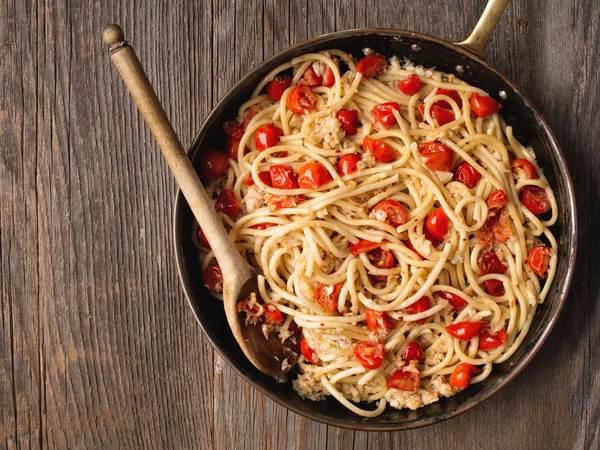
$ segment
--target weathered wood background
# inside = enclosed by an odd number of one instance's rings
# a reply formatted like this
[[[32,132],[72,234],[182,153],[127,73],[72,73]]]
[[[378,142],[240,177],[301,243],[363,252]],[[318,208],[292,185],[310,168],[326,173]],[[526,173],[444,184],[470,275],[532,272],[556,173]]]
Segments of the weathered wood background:
[[[463,39],[485,5],[483,0],[383,1],[207,0],[5,0],[0,3],[0,409],[0,448],[277,449],[542,449],[599,448],[600,407],[599,220],[600,127],[599,122],[600,6],[597,0],[515,0],[510,3],[488,47],[488,59],[522,87],[546,117],[563,148],[576,186],[581,232],[577,272],[566,307],[551,337],[529,367],[508,387],[483,404],[446,423],[402,433],[365,433],[330,428],[290,413],[259,394],[231,371],[212,350],[187,306],[176,274],[170,226],[175,184],[129,98],[100,38],[103,25],[120,22],[142,61],[184,144],[188,145],[212,106],[246,71],[285,46],[325,32],[365,26],[410,29],[453,40]]]

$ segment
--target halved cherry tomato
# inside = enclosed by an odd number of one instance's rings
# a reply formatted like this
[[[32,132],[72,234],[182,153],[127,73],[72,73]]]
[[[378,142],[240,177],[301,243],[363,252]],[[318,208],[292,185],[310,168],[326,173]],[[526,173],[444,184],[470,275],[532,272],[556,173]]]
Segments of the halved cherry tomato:
[[[211,291],[220,293],[223,292],[223,277],[221,269],[218,264],[212,264],[207,267],[202,275],[203,281],[206,287]]]
[[[358,164],[361,160],[360,156],[356,154],[348,154],[341,157],[338,161],[337,167],[338,171],[341,175],[349,175],[354,173],[358,171]]]
[[[333,86],[335,83],[335,77],[334,73],[329,66],[327,66],[323,74],[322,79],[322,86],[329,87]]]
[[[244,133],[245,129],[244,124],[236,120],[232,121],[227,121],[222,124],[222,126],[226,134],[233,137],[237,139],[241,139]]]
[[[271,304],[267,304],[263,306],[265,307],[264,316],[264,323],[268,325],[269,324],[273,324],[278,325],[283,323],[283,317],[280,311],[275,305]]]
[[[536,176],[536,172],[535,168],[532,163],[525,159],[520,158],[512,161],[511,164],[511,169],[514,176],[518,179],[534,179]]]
[[[283,135],[283,131],[274,125],[272,124],[267,124],[257,129],[255,135],[255,142],[257,150],[260,151],[267,149],[274,146],[278,144],[282,135]]]
[[[442,95],[447,96],[454,100],[457,104],[460,109],[462,106],[462,99],[458,91],[440,88],[438,88],[435,94],[438,95]],[[433,104],[442,108],[451,108],[450,103],[444,100],[438,100]]]
[[[209,149],[201,154],[199,171],[202,178],[208,181],[212,181],[222,175],[226,171],[229,166],[229,157],[223,152],[216,149]]]
[[[405,308],[408,313],[412,315],[420,313],[426,311],[431,308],[431,302],[429,296],[423,296],[418,300],[414,303],[410,305]],[[429,318],[428,317],[417,320],[417,323],[424,324]]]
[[[380,248],[377,248],[367,253],[367,257],[373,266],[382,269],[389,269],[394,267],[395,261],[394,257],[392,252],[388,250],[384,250]],[[387,280],[387,275],[370,275],[374,278],[379,281],[383,281]]]
[[[258,176],[261,182],[266,185],[270,187],[272,187],[272,183],[271,176],[269,171],[261,171],[263,172],[259,172]],[[245,183],[247,186],[251,186],[255,184],[255,182],[251,174],[250,174],[246,180]]]
[[[480,334],[479,341],[479,345],[478,349],[483,351],[487,351],[492,350],[498,347],[503,344],[506,340],[508,335],[504,330],[499,330],[496,335],[492,335],[489,331],[485,330]]]
[[[396,122],[396,119],[392,111],[400,112],[400,106],[395,102],[387,102],[385,103],[379,104],[371,109],[371,113],[373,116],[375,122],[381,124],[384,128],[388,128]]]
[[[295,189],[299,187],[296,176],[292,167],[285,165],[272,165],[269,169],[272,185],[274,188],[281,189]]]
[[[502,105],[490,97],[488,96],[483,96],[473,92],[470,98],[470,103],[471,109],[476,116],[481,117],[486,117],[498,111],[502,108]]]
[[[354,135],[358,133],[357,129],[362,125],[358,119],[358,110],[346,110],[340,109],[337,114],[337,118],[341,125],[346,135]]]
[[[355,254],[365,253],[380,247],[385,242],[380,242],[380,243],[368,241],[369,240],[360,239],[358,243],[350,245],[350,253]]]
[[[533,186],[529,185],[529,186],[524,187],[521,193],[521,201],[525,207],[530,210],[533,214],[538,215],[542,214],[550,210],[551,206],[550,200],[545,190],[537,186]]]
[[[448,301],[456,311],[460,311],[464,309],[467,305],[467,301],[460,296],[446,291],[440,291],[440,297]]]
[[[506,265],[502,264],[497,254],[491,251],[486,251],[482,256],[479,262],[479,265],[482,275],[491,274],[501,274],[505,273],[508,268]]]
[[[210,243],[208,241],[204,232],[200,229],[198,232],[199,240],[203,247],[208,248],[206,249],[211,249]]]
[[[284,208],[290,208],[294,207],[303,202],[307,200],[307,197],[303,195],[294,195],[290,196],[286,195],[271,195],[267,202],[269,206],[269,211],[275,211]]]
[[[264,230],[271,227],[277,226],[279,226],[275,223],[263,222],[265,223],[259,223],[251,226],[248,228],[259,230]]]
[[[398,87],[403,94],[408,95],[413,95],[419,92],[421,88],[421,81],[418,75],[412,73],[409,77],[399,82],[398,83]]]
[[[474,188],[477,185],[481,178],[481,174],[474,168],[468,162],[464,161],[456,168],[454,175],[454,180],[460,182],[464,184],[470,189]]]
[[[405,246],[412,251],[422,259],[425,259],[416,249],[410,239],[407,239],[404,243]]]
[[[287,75],[277,75],[274,79],[267,83],[266,90],[267,88],[267,95],[272,99],[276,101],[280,101],[284,92],[292,83],[292,78]]]
[[[423,350],[421,344],[415,341],[408,342],[408,344],[403,354],[402,359],[408,362],[413,360],[422,361],[423,359]]]
[[[509,201],[506,195],[503,190],[496,190],[490,194],[486,202],[488,207],[490,210],[497,209],[501,208],[507,205]]]
[[[502,281],[495,279],[492,279],[484,281],[484,289],[489,295],[497,297],[505,294],[505,289]]]
[[[467,388],[471,384],[472,376],[474,375],[478,375],[482,372],[476,366],[466,363],[462,363],[457,365],[450,377],[450,385],[456,388]]]
[[[422,160],[425,166],[434,171],[442,171],[449,172],[452,165],[454,155],[454,151],[448,147],[438,142],[431,141],[420,145],[419,150]]]
[[[407,371],[400,369],[393,372],[390,377],[387,384],[389,388],[396,389],[409,392],[416,392],[420,385],[420,374],[417,372]]]
[[[301,341],[300,342],[300,350],[305,359],[309,362],[313,364],[317,364],[320,362],[318,357],[310,347],[307,342],[306,338],[302,337]]]
[[[447,109],[434,104],[430,109],[430,114],[433,119],[437,120],[439,126],[441,126],[456,120],[453,110]],[[425,117],[425,105],[419,105],[418,110],[421,115],[421,119]]]
[[[445,330],[455,338],[460,340],[467,341],[476,336],[480,334],[480,333],[488,323],[484,321],[479,321],[467,322],[465,321],[452,324],[445,327]]]
[[[396,228],[406,223],[407,217],[404,207],[398,201],[389,199],[390,200],[384,200],[378,203],[369,213],[369,217],[377,219],[382,216],[384,222]]]
[[[367,325],[369,330],[373,332],[379,328],[385,331],[393,329],[395,326],[391,320],[388,314],[384,311],[376,311],[369,308],[365,308],[366,319]]]
[[[215,203],[215,207],[217,211],[221,212],[227,215],[233,219],[237,216],[240,208],[240,204],[235,198],[233,191],[227,189],[223,189],[220,193]]]
[[[236,162],[238,159],[238,150],[240,141],[241,140],[228,135],[226,136],[225,147],[225,152],[229,158],[234,159]]]
[[[373,54],[364,57],[358,61],[357,66],[357,71],[365,77],[369,78],[378,76],[382,74],[385,70],[387,66],[387,62],[385,58],[380,55]]]
[[[322,78],[316,74],[311,63],[304,72],[298,82],[299,85],[305,85],[309,87],[316,87],[321,85]]]
[[[338,283],[334,285],[329,285],[321,283],[318,283],[316,288],[315,295],[315,299],[318,304],[322,306],[325,310],[329,312],[333,312],[337,309],[340,293],[344,283]]]
[[[440,241],[444,241],[445,236],[448,234],[449,227],[448,223],[448,219],[442,207],[440,207],[433,211],[428,217],[425,224],[426,229],[430,233],[432,237]]]
[[[548,272],[549,264],[551,256],[551,248],[544,246],[538,246],[531,250],[527,258],[527,262],[531,270],[538,276],[543,278],[547,278]]]
[[[301,188],[306,189],[317,189],[333,180],[332,177],[328,170],[320,163],[316,162],[308,163],[301,166],[299,170],[298,183]]]
[[[311,91],[309,87],[305,85],[297,85],[288,96],[286,102],[287,106],[290,110],[296,114],[306,114],[310,112],[314,107],[316,103],[316,96]]]
[[[367,369],[372,370],[377,369],[383,362],[385,351],[384,343],[369,341],[371,342],[360,342],[355,345],[354,350],[354,354],[362,366]]]
[[[397,156],[397,152],[389,145],[383,141],[374,139],[367,135],[363,140],[362,146],[365,151],[373,153],[375,159],[379,162],[387,163],[393,161]]]

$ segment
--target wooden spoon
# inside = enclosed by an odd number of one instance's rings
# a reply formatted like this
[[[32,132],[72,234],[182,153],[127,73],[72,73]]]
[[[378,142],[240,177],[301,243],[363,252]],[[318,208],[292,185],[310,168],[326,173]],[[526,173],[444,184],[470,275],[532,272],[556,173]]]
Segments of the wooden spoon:
[[[122,29],[117,25],[109,25],[103,31],[103,40],[109,46],[112,60],[119,71],[131,95],[156,141],[195,217],[202,229],[222,270],[224,286],[223,297],[226,316],[234,336],[246,356],[255,367],[265,374],[277,377],[284,375],[295,365],[298,355],[298,339],[287,339],[284,344],[277,335],[273,334],[266,338],[260,326],[246,325],[242,314],[237,312],[237,302],[247,298],[253,291],[259,298],[257,282],[258,271],[245,262],[230,239],[197,175],[165,113],[134,51],[125,41]]]

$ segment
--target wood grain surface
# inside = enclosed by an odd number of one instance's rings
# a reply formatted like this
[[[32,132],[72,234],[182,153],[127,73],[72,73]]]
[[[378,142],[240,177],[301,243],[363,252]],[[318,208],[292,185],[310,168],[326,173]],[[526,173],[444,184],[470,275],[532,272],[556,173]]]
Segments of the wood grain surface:
[[[0,449],[70,448],[83,449],[392,449],[598,449],[600,444],[600,355],[599,262],[600,183],[599,122],[600,6],[597,0],[512,0],[487,47],[488,59],[524,89],[548,121],[563,148],[576,188],[579,211],[580,237],[577,271],[566,307],[547,343],[526,370],[494,397],[457,418],[427,428],[398,433],[368,433],[335,429],[297,416],[262,396],[237,376],[213,351],[188,308],[178,281],[171,238],[171,218],[175,185],[152,139],[131,102],[101,40],[101,29],[110,22],[120,23],[137,52],[184,145],[188,145],[212,106],[245,72],[285,46],[325,32],[366,26],[411,29],[451,40],[464,39],[484,6],[484,0],[438,0],[416,2],[397,0],[231,0],[227,1],[141,0],[3,0],[0,11]]]

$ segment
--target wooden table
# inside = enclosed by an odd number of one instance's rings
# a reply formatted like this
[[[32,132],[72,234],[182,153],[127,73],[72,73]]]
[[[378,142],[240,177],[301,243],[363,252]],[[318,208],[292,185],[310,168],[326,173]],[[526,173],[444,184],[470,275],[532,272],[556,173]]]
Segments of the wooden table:
[[[189,144],[211,107],[244,73],[275,52],[312,35],[358,27],[392,27],[415,30],[453,40],[463,39],[485,5],[482,0],[438,0],[426,2],[354,0],[290,1],[265,0],[195,1],[120,0],[51,2],[20,0],[3,3],[4,27],[0,27],[2,90],[0,97],[0,246],[1,250],[0,395],[0,448],[68,448],[331,449],[430,448],[543,449],[598,448],[600,437],[600,351],[598,202],[600,197],[599,114],[600,8],[597,0],[515,0],[509,5],[488,47],[489,60],[523,88],[545,116],[563,148],[576,186],[580,225],[578,269],[566,307],[547,343],[529,366],[512,384],[483,404],[446,423],[402,433],[368,433],[341,430],[301,418],[260,395],[240,378],[215,354],[187,306],[176,272],[170,226],[175,186],[152,139],[131,102],[100,38],[103,25],[118,21],[140,57],[185,146]]]

